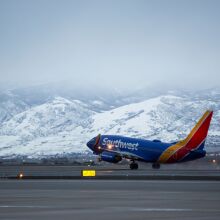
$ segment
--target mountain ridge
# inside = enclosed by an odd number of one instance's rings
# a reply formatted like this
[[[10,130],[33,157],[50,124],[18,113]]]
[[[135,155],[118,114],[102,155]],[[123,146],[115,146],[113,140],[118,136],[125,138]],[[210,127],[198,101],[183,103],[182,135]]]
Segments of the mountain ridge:
[[[214,110],[214,114],[207,140],[207,150],[211,152],[220,150],[219,146],[220,142],[220,129],[218,123],[220,120],[220,104],[218,101],[219,92],[215,92],[207,97],[194,97],[176,94],[173,92],[171,93],[135,102],[131,99],[131,103],[123,104],[117,107],[109,106],[109,110],[105,110],[106,106],[102,109],[91,108],[91,103],[95,101],[95,105],[102,105],[101,100],[88,100],[88,102],[84,102],[79,99],[71,99],[66,97],[56,96],[54,98],[40,104],[36,104],[31,106],[25,105],[23,110],[14,113],[11,118],[1,122],[0,135],[0,157],[14,157],[22,155],[30,157],[42,157],[54,155],[65,155],[77,153],[87,154],[90,152],[86,145],[87,141],[98,134],[116,134],[153,140],[154,139],[159,139],[165,142],[172,142],[183,138],[187,135],[204,112],[206,110],[210,108]]]

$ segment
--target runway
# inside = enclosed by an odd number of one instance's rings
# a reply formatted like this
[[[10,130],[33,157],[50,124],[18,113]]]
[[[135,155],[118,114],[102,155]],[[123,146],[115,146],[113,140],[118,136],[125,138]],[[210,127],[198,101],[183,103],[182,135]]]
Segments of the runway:
[[[218,220],[220,217],[220,185],[218,181],[164,181],[108,180],[14,180],[10,180],[2,179],[0,182],[0,219],[60,219],[72,219],[83,220],[104,219],[108,220],[117,219],[163,219],[212,220]]]
[[[185,167],[181,165],[175,166],[163,166],[158,170],[153,169],[149,166],[143,165],[137,170],[130,170],[127,165],[114,165],[94,166],[90,167],[86,166],[44,166],[40,165],[36,166],[30,165],[32,166],[23,165],[25,166],[19,165],[21,166],[0,166],[0,179],[9,178],[17,178],[19,173],[23,173],[25,179],[81,179],[81,171],[85,169],[92,169],[96,170],[96,179],[113,179],[144,180],[220,180],[220,169],[219,165],[212,166],[202,167]]]

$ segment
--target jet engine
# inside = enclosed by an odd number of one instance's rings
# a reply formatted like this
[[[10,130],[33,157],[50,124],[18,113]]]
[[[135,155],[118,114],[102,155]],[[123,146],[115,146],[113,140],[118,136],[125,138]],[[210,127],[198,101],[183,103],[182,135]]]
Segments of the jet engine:
[[[111,152],[107,152],[105,151],[100,155],[100,159],[107,162],[113,163],[117,163],[122,160],[122,158],[119,154]]]

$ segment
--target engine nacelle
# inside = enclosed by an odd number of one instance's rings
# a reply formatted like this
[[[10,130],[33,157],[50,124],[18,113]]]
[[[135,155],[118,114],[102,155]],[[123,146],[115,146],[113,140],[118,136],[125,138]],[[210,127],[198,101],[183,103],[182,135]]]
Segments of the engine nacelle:
[[[112,163],[117,163],[122,160],[122,157],[121,156],[117,154],[112,152],[108,152],[104,151],[100,156],[101,156],[101,160]]]

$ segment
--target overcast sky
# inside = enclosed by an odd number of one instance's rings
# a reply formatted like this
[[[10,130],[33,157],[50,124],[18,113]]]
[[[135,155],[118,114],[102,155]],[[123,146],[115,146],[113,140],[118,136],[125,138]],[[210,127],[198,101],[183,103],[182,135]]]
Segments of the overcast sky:
[[[196,88],[200,89],[220,86],[220,1],[216,0],[154,0],[150,1],[146,0],[114,0],[102,0],[98,1],[92,0],[83,1],[65,0],[0,0],[0,84],[25,85],[23,86],[61,81],[68,81],[74,84],[95,87],[101,85],[107,88],[111,86],[118,88],[135,88],[152,85],[187,88]]]

